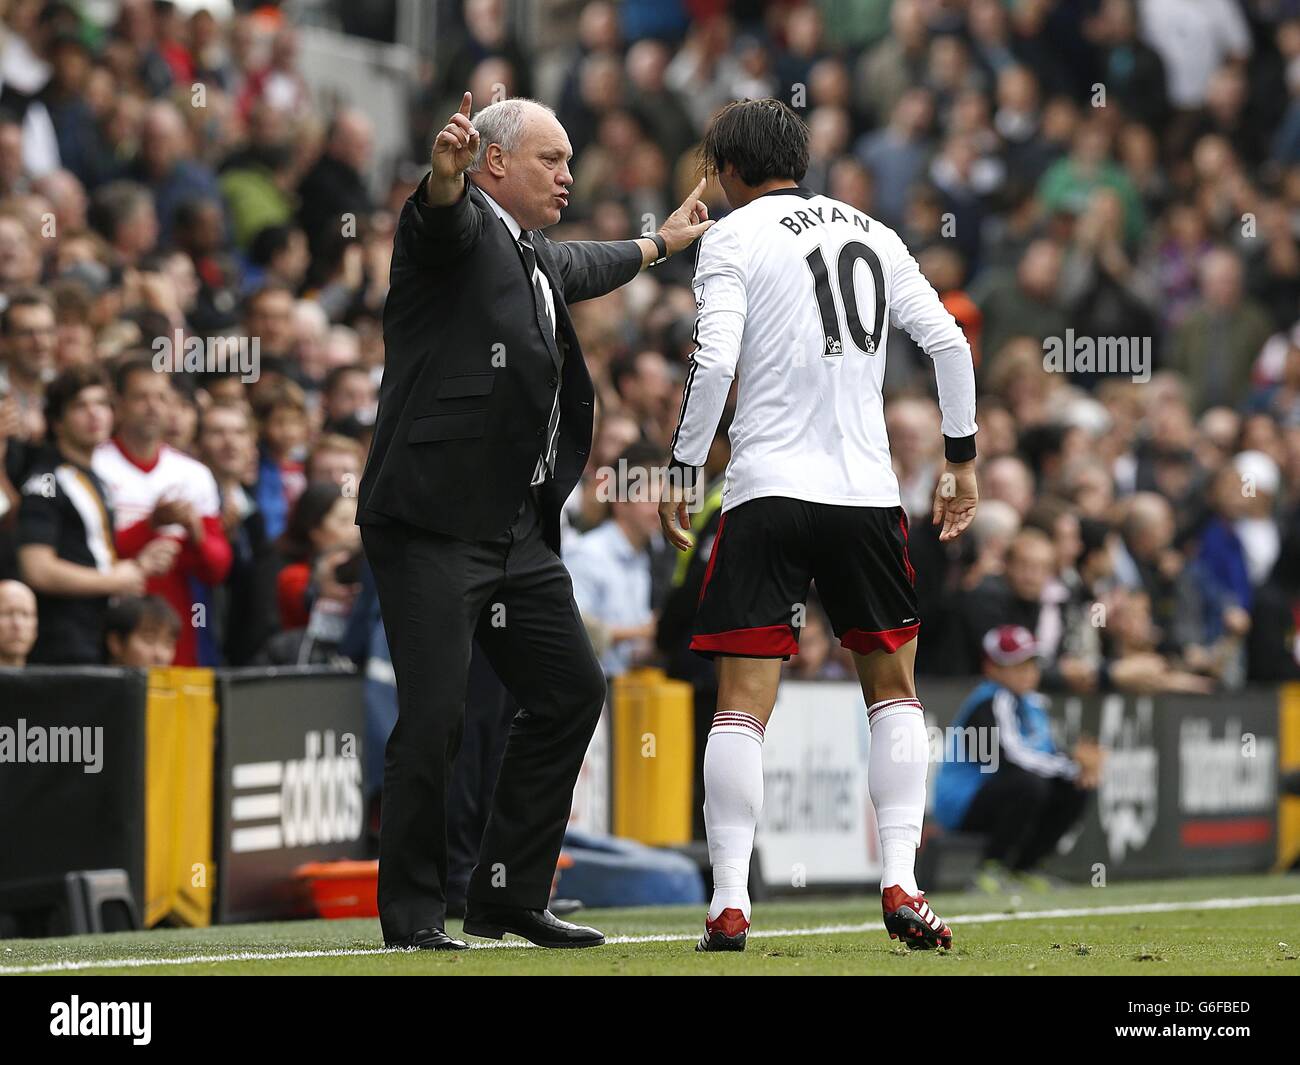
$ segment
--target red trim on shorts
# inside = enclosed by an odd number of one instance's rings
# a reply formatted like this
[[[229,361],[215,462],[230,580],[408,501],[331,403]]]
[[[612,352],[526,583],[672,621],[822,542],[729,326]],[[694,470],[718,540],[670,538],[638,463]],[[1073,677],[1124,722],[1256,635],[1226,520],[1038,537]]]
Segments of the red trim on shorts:
[[[690,650],[719,654],[753,657],[782,657],[798,654],[798,645],[789,626],[783,624],[771,626],[732,630],[718,633],[694,635],[690,644]]]
[[[860,654],[868,654],[881,650],[891,654],[907,643],[916,638],[920,627],[919,622],[908,626],[876,632],[870,632],[856,628],[848,630],[841,638],[842,646]]]
[[[914,587],[915,583],[915,572],[910,561],[908,549],[908,525],[906,513],[900,506],[900,516],[899,523],[903,538],[903,561],[910,582]]]
[[[717,532],[714,538],[697,602],[697,608],[703,601],[705,593],[714,570],[727,515],[724,513],[720,518]]]

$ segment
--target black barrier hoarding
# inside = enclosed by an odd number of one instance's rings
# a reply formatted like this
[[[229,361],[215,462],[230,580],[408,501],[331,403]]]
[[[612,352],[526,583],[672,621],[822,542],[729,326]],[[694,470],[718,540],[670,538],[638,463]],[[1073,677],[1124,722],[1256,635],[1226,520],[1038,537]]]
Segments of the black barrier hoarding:
[[[1262,870],[1271,867],[1276,858],[1278,766],[1279,752],[1279,697],[1276,691],[1229,694],[1221,697],[1166,696],[1162,701],[1161,722],[1165,729],[1164,748],[1178,752],[1176,807],[1178,844],[1187,860],[1185,872],[1210,873]]]
[[[1151,696],[1111,695],[1084,699],[1056,697],[1052,715],[1063,721],[1062,744],[1068,748],[1081,731],[1096,738],[1108,752],[1100,783],[1078,836],[1066,839],[1067,851],[1056,859],[1059,869],[1074,878],[1091,878],[1104,869],[1138,877],[1262,871],[1272,866],[1276,850],[1276,798],[1278,743],[1278,696],[1274,690],[1256,690],[1212,696],[1168,695]]]
[[[1092,735],[1108,751],[1099,787],[1090,799],[1081,825],[1062,841],[1063,851],[1048,862],[1047,870],[1076,881],[1118,874],[1131,878],[1261,871],[1271,868],[1276,857],[1279,714],[1277,691],[1261,688],[1210,696],[1116,694],[1076,696],[1056,694],[1050,698],[1052,719],[1060,747],[1067,751],[1080,734]],[[941,729],[950,725],[974,684],[923,681],[921,687],[927,718]]]
[[[148,677],[141,671],[102,667],[29,667],[22,670],[0,670],[0,883],[56,876],[75,870],[120,868],[127,872],[139,912],[144,911],[146,698]]]
[[[299,865],[313,861],[363,857],[365,816],[362,787],[363,698],[361,678],[325,669],[225,670],[217,676],[221,711],[217,811],[219,847],[217,922],[232,922],[290,917],[304,914],[304,896],[293,875]]]
[[[1081,826],[1062,841],[1063,852],[1050,861],[1049,867],[1071,878],[1103,881],[1114,870],[1129,878],[1171,876],[1182,863],[1177,844],[1177,751],[1164,743],[1168,733],[1164,726],[1165,704],[1151,696],[1128,696],[1112,694],[1100,697],[1054,697],[1052,711],[1061,748],[1068,751],[1081,733],[1095,738],[1107,752],[1099,785],[1088,802]]]

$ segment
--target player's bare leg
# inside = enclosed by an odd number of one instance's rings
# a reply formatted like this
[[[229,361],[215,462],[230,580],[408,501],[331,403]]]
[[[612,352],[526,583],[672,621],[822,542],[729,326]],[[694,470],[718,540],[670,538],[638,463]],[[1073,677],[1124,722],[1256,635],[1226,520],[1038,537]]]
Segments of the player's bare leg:
[[[704,756],[705,802],[704,810],[714,887],[704,935],[696,946],[699,951],[743,951],[749,927],[750,903],[747,884],[755,830],[763,799],[762,746],[764,730],[774,707],[781,670],[781,659],[718,657],[717,664],[719,687],[717,709]]]
[[[920,841],[925,806],[928,765],[928,742],[921,704],[916,697],[914,677],[916,646],[915,638],[891,653],[882,650],[853,656],[867,706],[871,736],[868,784],[879,828],[883,866],[881,885],[885,924],[890,935],[914,949],[951,948],[951,931],[924,899],[916,884],[914,870],[916,851]]]

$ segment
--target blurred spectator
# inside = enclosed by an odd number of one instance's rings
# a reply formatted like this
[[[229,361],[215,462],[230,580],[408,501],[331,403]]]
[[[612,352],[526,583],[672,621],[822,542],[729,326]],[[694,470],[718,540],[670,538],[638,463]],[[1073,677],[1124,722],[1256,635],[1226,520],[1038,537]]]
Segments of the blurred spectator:
[[[17,580],[0,580],[0,668],[23,668],[38,636],[38,617],[37,598],[31,590]]]
[[[1168,111],[1167,73],[1160,53],[1141,40],[1138,35],[1138,15],[1135,0],[1102,0],[1092,30],[1102,50],[1102,61],[1105,73],[1104,82],[1109,99],[1122,106],[1126,114],[1154,129],[1160,129]]]
[[[858,159],[873,173],[876,191],[876,206],[879,217],[888,225],[898,227],[903,223],[907,192],[912,184],[922,173],[930,152],[928,131],[933,119],[933,99],[927,90],[918,87],[907,90],[891,113],[888,123],[882,129],[861,139],[855,149]]]
[[[655,635],[655,616],[652,608],[650,543],[661,536],[658,515],[658,494],[653,482],[663,457],[657,448],[638,444],[620,455],[616,468],[605,471],[605,486],[610,498],[610,517],[599,526],[565,546],[565,562],[573,579],[574,597],[588,626],[599,629],[597,643],[608,647],[600,658],[607,676],[613,677],[648,659]]]
[[[1184,376],[1189,383],[1191,404],[1198,412],[1214,402],[1226,401],[1236,407],[1245,401],[1254,360],[1272,330],[1267,315],[1244,291],[1242,266],[1238,255],[1225,248],[1219,248],[1204,254],[1199,263],[1199,299],[1192,303],[1173,336],[1164,365]]]
[[[237,666],[246,665],[278,629],[279,620],[274,593],[278,557],[268,536],[264,518],[250,490],[256,470],[256,441],[251,412],[244,403],[225,402],[211,404],[201,415],[197,437],[198,455],[216,477],[221,504],[222,529],[231,546],[232,560],[229,575],[216,594],[217,630],[224,663]]]
[[[359,530],[355,524],[356,496],[346,496],[332,483],[309,484],[293,507],[286,530],[277,543],[285,564],[277,576],[276,591],[282,631],[301,630],[302,640],[298,661],[307,661],[313,652],[327,653],[342,642],[346,620],[360,589],[361,549]]]
[[[159,227],[159,239],[164,245],[168,242],[176,216],[176,210],[185,201],[199,199],[215,200],[219,212],[221,203],[215,175],[203,164],[194,159],[187,128],[179,111],[172,103],[159,101],[151,105],[145,116],[137,165],[131,176],[150,190]]]
[[[985,371],[991,374],[1008,342],[1015,337],[1029,337],[1040,343],[1048,337],[1064,337],[1068,322],[1060,299],[1059,288],[1063,258],[1061,247],[1043,238],[1029,245],[1013,275],[994,275],[987,279],[985,288],[976,297],[983,315],[982,347],[987,356]]]
[[[211,627],[212,590],[227,578],[232,553],[222,525],[216,480],[206,466],[163,442],[167,413],[176,400],[171,377],[155,371],[147,359],[123,362],[114,374],[115,420],[113,437],[94,448],[93,469],[103,482],[112,504],[118,554],[127,559],[139,557],[159,538],[171,539],[180,547],[167,571],[150,577],[145,589],[164,598],[183,621],[177,643],[175,665],[215,665],[219,657]]]
[[[985,836],[982,877],[992,891],[1002,891],[1008,878],[1022,878],[1031,873],[1081,817],[1089,794],[1099,786],[1103,754],[1094,741],[1081,738],[1069,754],[1061,752],[1052,738],[1051,725],[1043,699],[1036,691],[1041,674],[1036,657],[1038,648],[1031,631],[1019,626],[1005,625],[989,630],[980,640],[983,680],[963,704],[951,729],[935,785],[935,815],[946,829]],[[980,740],[992,736],[997,750],[985,751]]]
[[[1129,497],[1121,530],[1124,549],[1136,576],[1135,586],[1148,596],[1150,611],[1161,634],[1160,649],[1167,653],[1180,654],[1187,646],[1205,644],[1204,607],[1205,595],[1183,556],[1173,545],[1176,529],[1173,509],[1165,498],[1153,492],[1141,492]]]
[[[249,252],[250,268],[245,271],[245,284],[254,289],[271,283],[296,291],[304,281],[311,259],[305,232],[299,227],[281,224],[267,226],[260,230],[253,239]]]
[[[376,385],[368,370],[356,362],[336,367],[327,374],[322,387],[322,404],[323,432],[337,432],[351,420],[364,424],[373,424],[378,397]]]
[[[259,456],[256,486],[256,502],[265,517],[267,536],[276,540],[284,530],[289,512],[306,485],[303,462],[309,431],[305,397],[301,389],[290,381],[279,380],[263,385],[253,396],[253,408],[258,422]]]
[[[45,434],[46,424],[43,411],[45,389],[55,370],[54,355],[57,335],[54,307],[45,293],[38,290],[12,292],[0,317],[0,400],[18,420],[16,431],[10,431],[13,437],[30,444],[38,442]]]
[[[107,610],[104,635],[108,665],[139,668],[171,665],[175,656],[178,637],[181,627],[180,621],[171,605],[159,596],[120,598]]]
[[[18,520],[18,558],[24,582],[37,593],[40,618],[39,632],[31,661],[44,664],[97,664],[103,661],[103,632],[110,596],[142,594],[147,580],[169,570],[177,552],[177,543],[160,539],[143,547],[133,560],[120,560],[115,549],[115,531],[104,484],[92,467],[93,451],[107,439],[112,428],[112,409],[107,377],[96,367],[76,367],[64,372],[48,387],[46,415],[52,430],[51,444],[30,464],[22,488],[23,501]]]
[[[360,110],[348,108],[341,111],[335,116],[329,130],[323,155],[305,176],[298,189],[300,204],[299,221],[308,238],[313,256],[320,254],[331,234],[355,236],[373,205],[365,183],[365,175],[370,168],[374,134],[371,122]]]

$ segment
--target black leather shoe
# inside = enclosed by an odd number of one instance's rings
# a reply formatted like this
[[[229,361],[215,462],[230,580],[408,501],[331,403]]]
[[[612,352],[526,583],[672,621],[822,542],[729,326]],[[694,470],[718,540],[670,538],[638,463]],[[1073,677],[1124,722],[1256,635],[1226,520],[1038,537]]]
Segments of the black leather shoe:
[[[395,940],[385,940],[385,946],[392,948],[432,950],[451,951],[468,950],[469,946],[463,941],[451,938],[441,928],[431,927],[417,931],[410,936]]]
[[[465,933],[484,938],[501,939],[505,933],[515,934],[541,947],[554,948],[582,948],[603,945],[605,940],[604,934],[592,928],[573,924],[559,919],[546,909],[492,908],[474,908],[471,902],[463,927]]]

